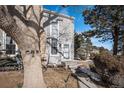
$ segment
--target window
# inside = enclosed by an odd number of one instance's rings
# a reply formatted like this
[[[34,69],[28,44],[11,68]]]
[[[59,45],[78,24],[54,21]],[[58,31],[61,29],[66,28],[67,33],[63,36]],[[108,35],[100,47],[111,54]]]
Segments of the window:
[[[63,49],[65,50],[63,52],[64,58],[69,59],[69,44],[64,44]]]
[[[15,44],[11,37],[7,35],[6,36],[6,53],[9,54],[15,54]]]
[[[58,22],[52,22],[52,27],[51,31],[52,29],[51,35],[52,37],[57,38],[58,38]]]
[[[55,55],[56,53],[57,55],[57,39],[51,39],[51,54]]]
[[[52,37],[51,42],[51,53],[52,55],[56,55],[57,53],[58,45],[57,41],[58,43],[58,22],[54,21],[51,23],[51,32],[50,36]]]

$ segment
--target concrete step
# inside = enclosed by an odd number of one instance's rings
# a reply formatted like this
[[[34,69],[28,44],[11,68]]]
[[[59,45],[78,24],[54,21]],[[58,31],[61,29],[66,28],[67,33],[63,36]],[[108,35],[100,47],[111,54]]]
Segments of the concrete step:
[[[89,79],[86,78],[83,78],[83,77],[78,77],[81,81],[78,81],[79,83],[80,88],[97,88],[97,86],[92,82]],[[81,82],[81,81],[83,81]]]

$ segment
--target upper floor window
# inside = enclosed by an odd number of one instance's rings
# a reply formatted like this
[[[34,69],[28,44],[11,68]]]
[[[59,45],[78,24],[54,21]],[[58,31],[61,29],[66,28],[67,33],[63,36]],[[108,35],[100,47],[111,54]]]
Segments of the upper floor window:
[[[56,22],[52,22],[51,27],[51,37],[58,38],[58,22],[54,21]]]

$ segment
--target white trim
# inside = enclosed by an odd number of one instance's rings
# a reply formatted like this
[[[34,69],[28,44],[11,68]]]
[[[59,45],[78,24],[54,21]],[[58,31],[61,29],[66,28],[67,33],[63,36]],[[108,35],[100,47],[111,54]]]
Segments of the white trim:
[[[3,49],[6,49],[6,34],[3,30]]]
[[[17,56],[18,52],[17,53],[18,50],[18,44],[17,46],[16,42],[14,42],[15,44],[15,53]]]
[[[51,11],[49,10],[44,8],[43,11],[45,13],[47,13],[55,15],[66,18],[72,20],[76,19],[72,16],[67,15],[60,13],[54,12],[56,11]]]
[[[2,31],[2,37],[3,35],[2,40],[2,49],[4,49],[4,33],[6,32]]]

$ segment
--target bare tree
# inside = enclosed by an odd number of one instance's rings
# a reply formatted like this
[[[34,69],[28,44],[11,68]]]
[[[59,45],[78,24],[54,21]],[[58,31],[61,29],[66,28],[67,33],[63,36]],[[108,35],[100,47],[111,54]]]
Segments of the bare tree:
[[[42,39],[38,37],[43,34],[43,29],[41,25],[42,14],[42,10],[41,6],[34,6],[28,5],[30,6],[0,6],[0,28],[6,33],[14,39],[17,44],[21,52],[22,57],[24,66],[24,82],[23,87],[46,87],[45,83],[44,82],[42,71],[41,62],[41,54],[40,50],[43,50],[41,49],[40,48],[40,39]]]

